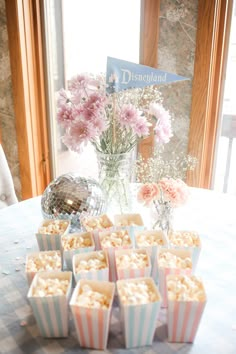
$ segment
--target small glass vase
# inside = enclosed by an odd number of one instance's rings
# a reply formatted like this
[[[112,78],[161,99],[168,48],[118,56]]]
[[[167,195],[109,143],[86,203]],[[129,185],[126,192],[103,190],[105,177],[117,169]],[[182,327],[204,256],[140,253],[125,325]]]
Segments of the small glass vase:
[[[112,213],[117,213],[117,214],[130,212],[131,206],[131,198],[130,183],[132,167],[132,151],[127,153],[117,154],[104,154],[97,151],[98,165],[99,179],[99,183],[106,195],[107,210]]]
[[[154,222],[153,226],[151,227],[154,229],[160,229],[168,236],[169,231],[172,229],[173,223],[173,209],[169,202],[167,201],[158,200],[154,200],[153,203],[154,210],[152,210],[152,218]]]

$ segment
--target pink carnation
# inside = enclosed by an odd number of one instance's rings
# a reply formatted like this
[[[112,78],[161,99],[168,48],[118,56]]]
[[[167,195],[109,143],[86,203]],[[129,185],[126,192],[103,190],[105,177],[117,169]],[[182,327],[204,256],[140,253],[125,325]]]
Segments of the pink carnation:
[[[170,202],[172,207],[177,207],[181,205],[185,204],[189,196],[189,191],[188,187],[183,181],[179,179],[167,178],[162,178],[159,182],[158,184],[162,192],[164,200],[168,201]]]
[[[153,200],[158,198],[160,193],[158,186],[156,183],[147,183],[143,185],[142,185],[138,193],[137,197],[138,201],[144,203],[144,205],[149,205]]]

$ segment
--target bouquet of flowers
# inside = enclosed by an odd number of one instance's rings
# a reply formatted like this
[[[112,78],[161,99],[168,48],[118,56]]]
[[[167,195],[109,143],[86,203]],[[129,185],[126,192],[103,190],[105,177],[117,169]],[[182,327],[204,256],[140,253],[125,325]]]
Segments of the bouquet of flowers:
[[[170,227],[172,212],[173,208],[175,208],[185,204],[187,202],[189,195],[189,190],[187,184],[180,179],[168,178],[164,177],[156,183],[146,183],[141,186],[138,192],[137,197],[138,201],[142,203],[146,206],[154,205],[157,215],[157,219],[153,227],[154,228],[158,226],[163,230],[168,231]]]
[[[62,141],[69,149],[76,152],[80,152],[84,145],[91,142],[97,151],[106,154],[118,154],[125,153],[132,150],[139,140],[149,136],[150,127],[153,126],[155,139],[159,143],[168,143],[172,135],[171,124],[171,119],[168,111],[163,108],[159,91],[154,86],[150,87],[138,88],[117,92],[107,93],[106,86],[105,76],[101,75],[93,76],[95,75],[85,73],[74,77],[68,82],[68,90],[62,89],[58,92],[57,107],[57,118],[59,125],[63,127],[65,131]]]

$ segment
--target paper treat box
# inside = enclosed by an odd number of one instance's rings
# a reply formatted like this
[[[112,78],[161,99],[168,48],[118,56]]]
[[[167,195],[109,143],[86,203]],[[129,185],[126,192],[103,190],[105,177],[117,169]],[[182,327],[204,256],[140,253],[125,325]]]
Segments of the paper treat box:
[[[151,277],[140,278],[123,280],[117,280],[117,288],[120,310],[120,318],[125,345],[126,348],[140,347],[150,345],[152,345],[158,316],[161,304],[161,296],[156,285]]]
[[[69,232],[70,226],[70,221],[68,220],[53,220],[49,219],[51,220],[45,220],[41,223],[39,228],[36,234],[36,237],[38,245],[40,251],[55,250],[61,250],[61,237]]]
[[[120,250],[115,250],[115,261],[116,265],[117,279],[124,279],[144,277],[149,277],[151,272],[151,262],[150,257],[146,249],[125,249]]]
[[[30,286],[33,279],[36,273],[44,271],[61,271],[62,269],[61,251],[42,251],[41,252],[37,252],[29,253],[26,257],[25,271],[27,279],[29,286]]]
[[[168,341],[173,342],[193,342],[197,333],[207,300],[206,293],[201,279],[195,276],[177,275],[178,276],[168,275],[167,278],[168,304],[167,315],[168,337]]]
[[[172,230],[169,234],[168,236],[171,248],[183,248],[188,249],[191,251],[192,255],[192,264],[193,272],[195,272],[200,254],[201,250],[201,242],[199,234],[195,231],[187,230]]]
[[[71,294],[72,278],[72,272],[41,272],[36,274],[29,290],[27,297],[30,303],[40,332],[43,337],[68,337],[69,321],[69,299]]]
[[[85,231],[92,232],[95,244],[95,249],[97,250],[101,250],[98,238],[98,232],[102,230],[110,230],[114,228],[114,224],[106,214],[101,214],[103,215],[95,216],[85,216],[81,217],[81,224]]]
[[[163,232],[159,230],[144,230],[136,232],[135,233],[135,244],[136,248],[140,248],[145,249],[147,250],[151,258],[151,275],[156,283],[158,282],[157,260],[157,253],[159,248],[165,246],[166,244],[166,239],[164,236]]]
[[[174,249],[163,247],[158,250],[157,259],[157,264],[159,283],[159,287],[163,302],[162,303],[162,307],[167,307],[167,298],[166,277],[171,274],[174,275],[183,274],[188,275],[192,274],[192,268],[191,253],[189,250],[181,249]]]
[[[99,244],[101,249],[105,251],[108,257],[109,265],[109,280],[113,282],[117,281],[117,276],[115,258],[115,251],[118,250],[123,249],[132,248],[132,243],[130,235],[128,230],[120,229],[115,229],[117,230],[103,231],[102,231],[98,233],[99,237]]]
[[[81,233],[72,233],[65,235],[64,234],[61,238],[61,245],[63,260],[66,264],[66,266],[68,270],[72,270],[72,259],[75,254],[82,253],[91,252],[95,250],[95,245],[93,237],[91,232],[83,232]]]
[[[128,214],[118,214],[114,215],[114,223],[115,227],[122,228],[120,227],[125,228],[129,230],[129,232],[132,242],[133,246],[135,246],[135,232],[137,232],[142,230],[145,228],[143,220],[140,214],[134,213],[130,213]]]
[[[82,279],[87,279],[103,281],[109,281],[109,266],[108,259],[107,255],[105,251],[96,251],[92,252],[84,253],[74,255],[73,260],[73,272],[76,283]]]
[[[111,315],[113,299],[114,298],[115,284],[107,281],[99,281],[82,279],[77,285],[73,292],[72,299],[71,297],[70,305],[78,339],[81,347],[97,349],[102,350],[106,349],[107,345]]]

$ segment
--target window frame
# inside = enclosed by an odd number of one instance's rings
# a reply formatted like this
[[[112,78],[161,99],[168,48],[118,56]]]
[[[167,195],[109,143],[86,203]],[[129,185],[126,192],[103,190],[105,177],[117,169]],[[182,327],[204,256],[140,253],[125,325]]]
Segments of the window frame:
[[[49,135],[50,130],[47,117],[47,87],[44,72],[45,65],[43,51],[44,46],[43,39],[41,8],[43,0],[5,0],[6,4],[7,25],[8,31],[14,104],[22,190],[22,200],[42,194],[52,177],[50,164]],[[187,184],[197,187],[210,188],[213,169],[218,119],[220,90],[223,70],[223,56],[225,45],[225,28],[231,1],[217,0],[199,0],[198,23],[194,77],[193,81],[192,98],[188,153],[198,158],[198,167],[187,176]],[[141,46],[140,63],[149,66],[157,67],[158,43],[158,31],[160,0],[142,0],[141,36],[140,41]],[[140,144],[139,151],[146,157],[150,156],[153,140],[152,136]]]

